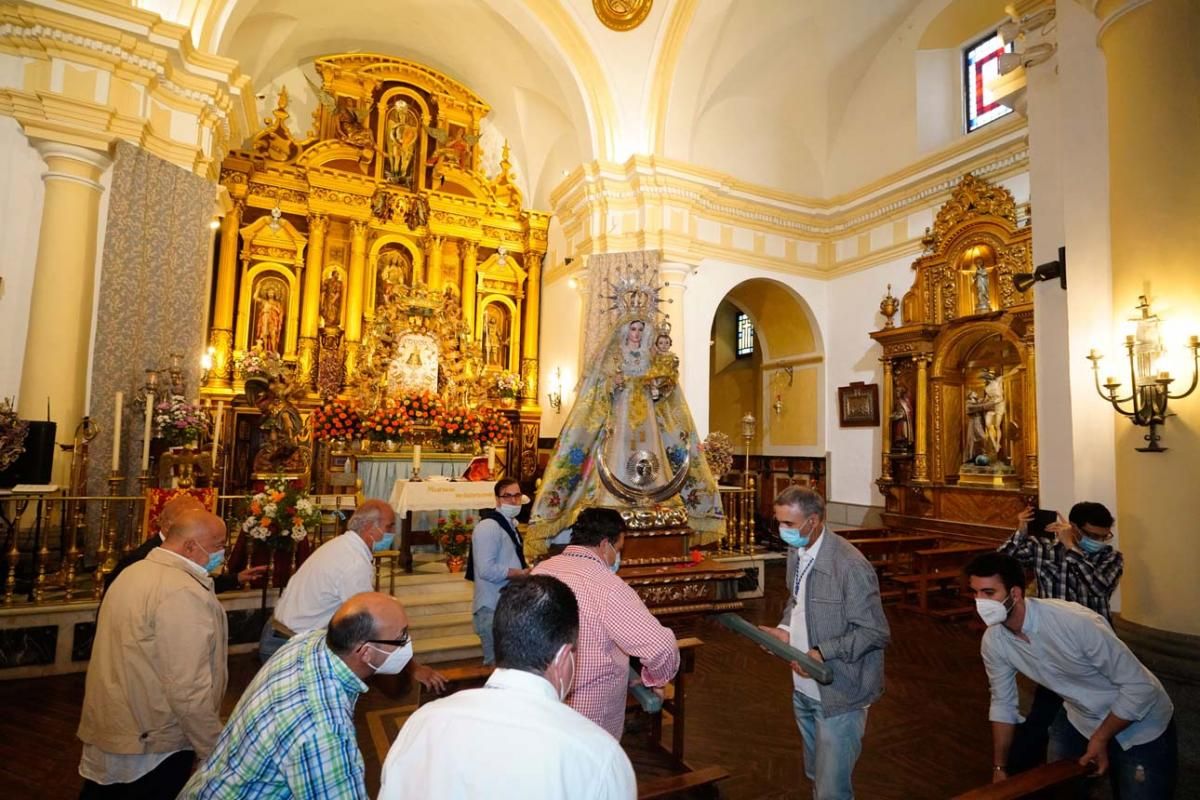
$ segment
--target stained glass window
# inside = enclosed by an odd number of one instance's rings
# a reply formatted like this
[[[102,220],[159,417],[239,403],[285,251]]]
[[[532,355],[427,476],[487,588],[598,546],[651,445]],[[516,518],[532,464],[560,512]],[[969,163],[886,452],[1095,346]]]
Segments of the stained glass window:
[[[1012,43],[1003,44],[998,34],[994,32],[964,49],[964,93],[966,108],[967,131],[971,132],[1012,112],[1011,108],[996,101],[987,87],[988,81],[999,75],[999,55],[1013,50]]]
[[[754,328],[752,323],[747,314],[739,312],[737,316],[737,339],[736,354],[738,358],[752,355],[754,348]]]

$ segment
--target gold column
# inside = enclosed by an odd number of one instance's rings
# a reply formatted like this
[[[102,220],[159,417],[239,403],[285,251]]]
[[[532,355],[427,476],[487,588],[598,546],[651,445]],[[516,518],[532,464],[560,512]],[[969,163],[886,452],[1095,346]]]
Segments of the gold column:
[[[1026,466],[1023,478],[1023,488],[1036,492],[1039,485],[1038,444],[1036,408],[1036,356],[1034,348],[1034,340],[1032,336],[1025,339],[1029,354],[1025,377],[1025,394],[1026,422],[1024,426],[1025,438],[1025,458]]]
[[[523,407],[536,408],[538,404],[538,373],[540,294],[541,253],[531,252],[526,257],[527,278],[525,290],[524,315],[522,335],[522,350],[521,373],[527,400]]]
[[[883,364],[883,382],[881,403],[882,439],[881,479],[888,482],[892,482],[891,465],[891,450],[892,446],[891,433],[891,421],[893,389],[893,368],[892,361],[886,357],[881,359]]]
[[[309,386],[313,385],[315,377],[320,298],[324,251],[325,236],[328,226],[328,219],[325,215],[313,214],[309,218],[307,263],[303,287],[300,337],[298,351],[299,377]]]
[[[362,332],[368,225],[365,221],[354,220],[350,222],[351,234],[351,250],[347,294],[347,306],[345,326],[346,338],[346,352],[345,357],[346,379],[354,375]]]
[[[426,285],[433,291],[440,291],[442,282],[442,267],[443,249],[445,241],[445,236],[430,234],[426,240],[426,259],[427,263],[426,278]]]
[[[462,294],[461,301],[464,318],[473,336],[477,333],[474,329],[475,325],[475,317],[478,243],[462,240],[459,245],[462,268]]]
[[[94,284],[97,272],[97,236],[100,202],[104,187],[99,180],[111,161],[107,155],[84,147],[36,139],[34,145],[48,166],[43,176],[44,195],[20,387],[18,414],[25,419],[44,419],[49,402],[51,418],[57,425],[56,438],[69,443],[84,414],[93,311]],[[66,462],[56,450],[54,483],[67,484]]]
[[[922,354],[915,357],[917,369],[917,393],[915,415],[915,438],[913,478],[914,482],[925,483],[929,481],[927,452],[928,440],[928,416],[929,412],[928,395],[928,372],[929,356]]]
[[[239,232],[244,201],[234,199],[232,207],[221,220],[221,237],[214,299],[213,320],[209,343],[213,350],[213,366],[209,374],[207,385],[214,388],[228,388],[232,386],[232,349],[238,261]]]

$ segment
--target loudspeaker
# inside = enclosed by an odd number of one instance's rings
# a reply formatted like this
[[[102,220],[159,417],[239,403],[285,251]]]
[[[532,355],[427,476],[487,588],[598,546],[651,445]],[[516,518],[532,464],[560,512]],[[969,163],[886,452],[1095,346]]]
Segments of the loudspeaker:
[[[56,423],[51,421],[29,421],[24,446],[24,451],[9,468],[0,473],[0,487],[11,487],[17,484],[47,484],[51,481],[55,442]]]

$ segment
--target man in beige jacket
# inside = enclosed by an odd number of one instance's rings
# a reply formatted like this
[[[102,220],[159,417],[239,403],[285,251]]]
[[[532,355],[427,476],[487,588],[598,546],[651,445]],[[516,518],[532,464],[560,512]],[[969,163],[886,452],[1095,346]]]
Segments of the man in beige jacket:
[[[86,680],[84,704],[77,735],[84,742],[79,772],[85,780],[81,798],[174,798],[183,787],[197,758],[203,760],[211,752],[222,726],[218,713],[227,682],[227,620],[215,596],[210,573],[224,558],[225,524],[216,516],[200,509],[183,512],[169,528],[162,545],[128,568],[110,590],[100,610],[96,635]]]

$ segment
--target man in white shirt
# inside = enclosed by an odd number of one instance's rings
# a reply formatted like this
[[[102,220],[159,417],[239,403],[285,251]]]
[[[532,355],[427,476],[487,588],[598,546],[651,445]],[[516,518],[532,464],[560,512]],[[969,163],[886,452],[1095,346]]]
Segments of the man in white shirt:
[[[564,703],[574,682],[574,651],[579,629],[579,607],[571,588],[550,575],[515,578],[502,589],[493,620],[497,667],[484,688],[462,691],[422,707],[404,724],[383,765],[379,800],[465,800],[472,798],[491,800],[631,800],[637,796],[636,781],[629,759],[611,735]]]
[[[990,719],[993,733],[993,782],[1004,781],[1016,724],[1020,722],[1016,676],[1018,672],[1062,697],[1075,740],[1066,747],[1066,755],[1095,766],[1099,775],[1110,771],[1114,797],[1118,800],[1173,797],[1177,770],[1177,750],[1173,705],[1159,681],[1114,634],[1105,618],[1079,604],[1062,600],[1025,598],[1025,573],[1016,558],[1000,553],[988,553],[975,558],[966,569],[981,619],[988,625],[980,648],[991,689]]]
[[[260,640],[260,659],[264,664],[290,637],[327,627],[336,610],[354,595],[374,591],[374,552],[390,549],[394,540],[395,512],[385,501],[371,498],[360,505],[347,524],[346,532],[316,549],[303,563],[285,586],[271,617],[264,626]],[[445,685],[444,678],[434,670],[414,662],[412,675],[427,688],[441,691]]]
[[[195,508],[177,516],[162,544],[129,568],[113,586],[100,608],[94,647],[88,669],[83,707],[77,736],[84,742],[79,772],[85,780],[81,799],[175,797],[185,784],[196,759],[204,759],[211,751],[221,730],[219,712],[227,681],[227,624],[225,612],[215,597],[209,572],[219,567],[224,558],[225,526],[218,516]]]

